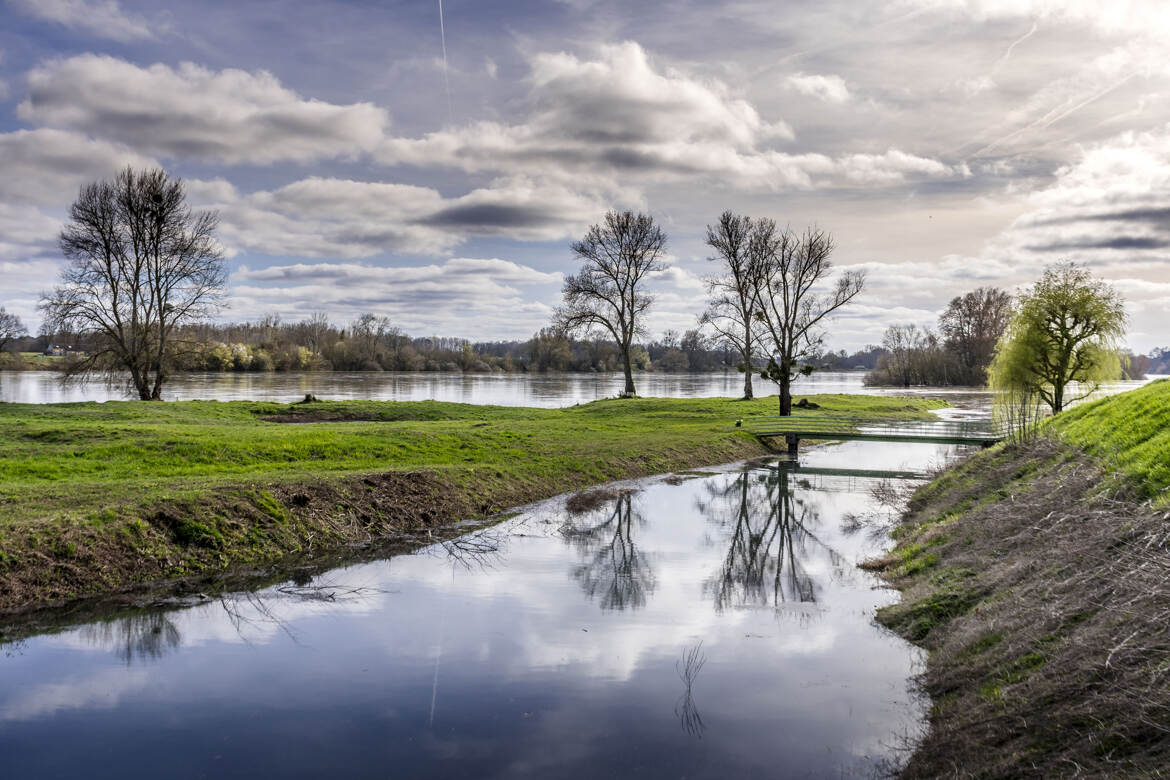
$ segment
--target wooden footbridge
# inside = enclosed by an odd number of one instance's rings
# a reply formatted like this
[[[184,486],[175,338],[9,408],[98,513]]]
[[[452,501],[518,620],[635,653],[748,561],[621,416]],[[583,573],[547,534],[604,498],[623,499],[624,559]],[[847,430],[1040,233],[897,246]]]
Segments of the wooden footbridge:
[[[801,439],[941,443],[990,446],[1004,439],[1007,432],[989,420],[909,420],[867,419],[822,415],[793,415],[785,416],[744,418],[742,427],[762,439],[782,437],[786,440],[789,453],[795,456]]]

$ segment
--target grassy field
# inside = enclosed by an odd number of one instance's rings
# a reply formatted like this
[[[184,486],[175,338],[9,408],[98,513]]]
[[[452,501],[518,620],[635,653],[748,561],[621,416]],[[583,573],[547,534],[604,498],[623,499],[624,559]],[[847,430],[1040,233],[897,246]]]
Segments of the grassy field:
[[[931,651],[923,683],[932,700],[929,734],[905,771],[907,777],[1158,776],[1170,762],[1170,554],[1166,507],[1170,501],[1170,381],[1164,380],[1065,412],[1042,425],[1040,438],[1023,444],[1004,444],[979,454],[915,492],[896,535],[899,543],[886,558],[869,563],[903,591],[902,602],[879,611],[879,621]]]
[[[746,402],[723,399],[658,399],[606,400],[564,409],[539,409],[424,402],[320,402],[290,405],[252,402],[98,403],[43,405],[0,404],[0,610],[153,581],[213,571],[238,564],[259,565],[288,555],[381,538],[483,514],[601,482],[730,461],[763,453],[762,445],[733,424],[744,416],[775,413],[775,397]],[[943,404],[909,397],[811,396],[822,414],[916,418]]]

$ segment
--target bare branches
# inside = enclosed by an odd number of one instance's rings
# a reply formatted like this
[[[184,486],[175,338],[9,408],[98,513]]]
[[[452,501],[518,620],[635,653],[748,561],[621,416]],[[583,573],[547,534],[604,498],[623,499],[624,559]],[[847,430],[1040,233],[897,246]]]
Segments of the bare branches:
[[[675,707],[675,712],[685,733],[700,739],[706,728],[693,697],[693,686],[696,678],[706,662],[706,656],[702,651],[702,640],[695,645],[685,650],[681,659],[675,663],[676,671],[684,685],[684,690]]]
[[[622,355],[625,372],[625,396],[635,396],[630,352],[634,336],[644,332],[642,317],[653,302],[653,298],[640,289],[648,275],[665,269],[660,259],[666,245],[666,235],[648,214],[611,211],[605,215],[603,224],[592,225],[583,239],[572,243],[571,250],[583,263],[579,272],[566,278],[563,289],[564,304],[556,312],[553,325],[567,333],[603,329],[615,339]]]
[[[758,327],[753,314],[758,309],[760,285],[757,280],[761,270],[760,253],[751,251],[756,224],[751,218],[725,210],[716,226],[707,226],[707,243],[718,255],[708,259],[722,264],[721,272],[705,280],[709,295],[708,306],[700,318],[700,324],[709,327],[736,349],[741,359],[740,369],[745,373],[744,400],[753,398],[752,376],[753,360],[759,338]]]
[[[769,354],[768,364],[761,376],[776,381],[780,388],[780,414],[791,414],[791,383],[797,376],[810,374],[813,368],[808,361],[819,352],[823,339],[822,324],[863,290],[865,277],[862,271],[848,271],[840,275],[829,291],[818,292],[833,268],[830,259],[836,245],[830,233],[813,225],[799,236],[786,229],[779,232],[772,220],[758,220],[749,251],[759,259],[760,267],[756,283],[759,306],[754,317],[761,327]]]
[[[127,167],[112,180],[85,185],[69,211],[69,220],[58,241],[68,264],[62,271],[61,285],[40,303],[50,330],[77,332],[95,343],[88,358],[72,367],[73,374],[105,371],[111,374],[128,373],[128,381],[141,400],[161,399],[161,389],[180,344],[173,336],[177,327],[212,314],[221,304],[226,280],[221,251],[214,237],[219,215],[212,213],[194,214],[186,204],[183,184],[159,168],[139,172]]]

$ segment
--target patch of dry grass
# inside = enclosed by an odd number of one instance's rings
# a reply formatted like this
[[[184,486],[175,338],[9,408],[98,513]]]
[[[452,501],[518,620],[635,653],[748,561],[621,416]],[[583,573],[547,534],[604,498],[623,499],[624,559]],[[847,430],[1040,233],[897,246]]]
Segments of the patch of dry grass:
[[[913,500],[895,552],[878,563],[904,592],[903,603],[882,610],[879,620],[931,650],[922,685],[933,701],[928,734],[904,771],[905,777],[1165,776],[1170,751],[1170,514],[1154,506],[1140,486],[1117,478],[1101,462],[1051,438],[983,454],[922,490]]]

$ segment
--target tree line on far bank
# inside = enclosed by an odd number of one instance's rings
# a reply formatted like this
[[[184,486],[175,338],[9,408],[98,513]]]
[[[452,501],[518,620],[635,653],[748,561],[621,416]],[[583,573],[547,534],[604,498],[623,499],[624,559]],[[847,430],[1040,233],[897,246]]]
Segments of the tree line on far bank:
[[[319,315],[284,329],[297,337],[279,348],[264,340],[261,347],[212,339],[217,327],[206,323],[221,304],[227,283],[222,252],[214,237],[219,215],[213,212],[195,213],[187,206],[183,184],[159,168],[139,172],[127,167],[113,179],[83,186],[59,239],[66,261],[59,286],[42,300],[46,333],[74,333],[85,348],[66,364],[67,377],[95,373],[125,377],[142,400],[158,399],[170,372],[183,369],[312,368],[324,364],[343,369],[458,370],[509,369],[508,351],[493,365],[468,342],[437,344],[407,337],[375,314],[362,315],[345,334]],[[585,355],[596,371],[618,367],[626,378],[621,396],[635,396],[634,371],[654,366],[693,370],[734,358],[744,377],[744,399],[753,397],[753,376],[777,384],[781,415],[790,414],[793,382],[824,365],[826,326],[834,315],[862,292],[866,279],[860,270],[833,270],[834,236],[814,224],[798,232],[770,220],[725,212],[706,231],[716,272],[707,279],[708,305],[694,330],[642,346],[653,298],[645,283],[665,270],[666,235],[649,214],[611,211],[569,248],[582,265],[564,281],[563,298],[551,325],[528,343],[528,359],[539,368]],[[985,287],[954,299],[941,316],[939,334],[908,324],[890,327],[871,380],[889,383],[980,383],[988,376],[999,389],[1020,390],[1060,412],[1067,387],[1088,385],[1120,374],[1126,318],[1121,295],[1082,267],[1067,263],[1049,267],[1042,278],[1014,304],[1004,291]],[[276,329],[280,323],[265,322],[256,327]]]

